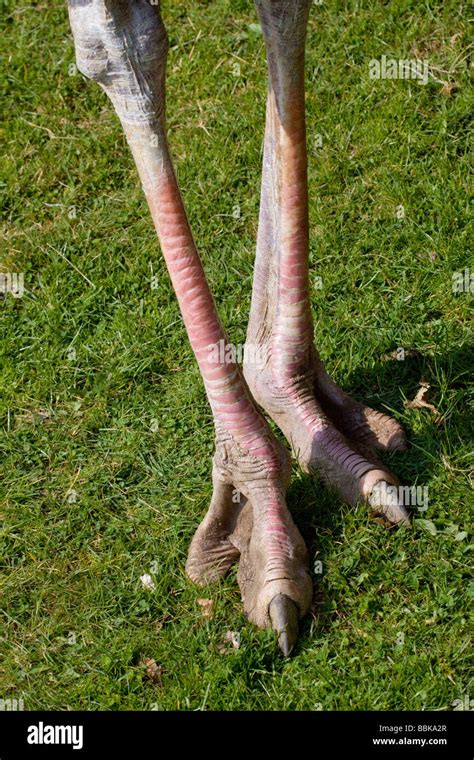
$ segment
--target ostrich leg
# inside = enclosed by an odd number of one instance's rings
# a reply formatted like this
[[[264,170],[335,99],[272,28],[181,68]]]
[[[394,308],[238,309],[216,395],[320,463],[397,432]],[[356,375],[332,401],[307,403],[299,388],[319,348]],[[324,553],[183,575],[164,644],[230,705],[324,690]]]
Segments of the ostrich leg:
[[[215,308],[189,226],[170,157],[166,136],[164,83],[167,40],[158,5],[144,0],[69,0],[69,11],[79,69],[102,86],[109,97],[120,119],[135,160],[190,341],[200,369],[215,422],[216,444],[213,467],[214,489],[210,507],[191,544],[187,565],[187,573],[196,583],[206,582],[223,575],[240,556],[238,578],[246,614],[260,627],[274,626],[281,649],[288,655],[297,636],[298,619],[307,612],[312,596],[311,580],[307,572],[307,550],[286,506],[285,494],[289,479],[289,459],[287,451],[277,441],[254,403],[240,369],[236,363],[214,363],[212,348],[227,340]],[[236,492],[240,494],[239,502],[234,504]]]
[[[304,47],[310,0],[255,0],[266,45],[268,69],[268,87],[261,202],[252,305],[246,342],[264,356],[264,370],[244,365],[244,373],[254,397],[279,426],[291,444],[303,468],[317,473],[351,503],[364,499],[390,523],[407,522],[407,513],[395,494],[399,481],[376,459],[369,445],[382,449],[399,448],[405,444],[403,430],[394,420],[351,399],[328,376],[313,345],[313,331],[309,294],[308,206],[304,87]]]

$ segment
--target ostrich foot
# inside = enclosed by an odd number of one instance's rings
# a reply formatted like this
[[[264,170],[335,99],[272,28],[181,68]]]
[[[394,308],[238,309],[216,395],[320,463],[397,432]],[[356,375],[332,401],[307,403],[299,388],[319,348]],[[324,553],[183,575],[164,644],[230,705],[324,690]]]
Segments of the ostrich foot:
[[[256,401],[282,430],[303,470],[318,476],[350,504],[366,502],[374,515],[381,517],[390,525],[409,524],[409,516],[402,499],[399,480],[374,454],[369,445],[383,449],[400,449],[406,446],[403,430],[394,420],[353,400],[332,382],[320,361],[311,361],[309,369],[288,380],[276,382],[268,365],[263,371],[254,371],[254,366],[244,368],[246,379]]]
[[[314,355],[313,363],[314,393],[326,415],[347,438],[383,451],[392,450],[406,450],[408,446],[404,430],[398,422],[389,416],[353,399],[346,393],[331,379],[318,355]]]
[[[218,444],[214,458],[213,479],[214,490],[209,510],[196,532],[190,546],[186,568],[188,576],[197,584],[206,584],[226,574],[234,562],[240,560],[237,577],[245,612],[250,621],[262,628],[271,626],[277,635],[279,647],[286,657],[290,654],[298,636],[298,622],[308,611],[312,596],[312,584],[308,571],[308,553],[302,538],[286,506],[285,493],[289,480],[290,468],[288,452],[274,441],[275,456],[272,461],[249,456],[229,440]]]

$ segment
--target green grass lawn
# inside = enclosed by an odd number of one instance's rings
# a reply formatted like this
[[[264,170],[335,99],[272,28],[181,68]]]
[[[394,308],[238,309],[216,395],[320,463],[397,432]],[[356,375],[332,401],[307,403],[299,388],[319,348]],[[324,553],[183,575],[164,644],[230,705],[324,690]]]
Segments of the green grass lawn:
[[[24,272],[25,295],[0,300],[1,349],[0,412],[2,459],[2,624],[0,632],[0,698],[22,698],[26,709],[325,709],[452,709],[453,701],[469,695],[469,518],[471,509],[468,377],[472,364],[472,292],[452,292],[453,273],[474,265],[468,254],[468,130],[470,109],[465,6],[453,0],[329,1],[312,7],[307,50],[307,91],[313,302],[317,344],[330,372],[346,390],[401,420],[408,430],[411,449],[385,459],[406,483],[429,487],[429,510],[415,514],[413,530],[388,531],[369,519],[366,507],[350,508],[295,467],[288,502],[315,562],[322,561],[322,573],[315,573],[315,602],[292,660],[281,659],[271,632],[258,630],[244,619],[234,573],[217,586],[197,590],[183,573],[189,542],[211,496],[212,417],[120,124],[101,90],[74,70],[74,52],[64,2],[2,1],[7,95],[3,136],[7,147],[4,238],[0,272]],[[251,0],[170,3],[163,8],[169,32],[168,103],[170,139],[185,202],[213,293],[232,342],[243,343],[249,309],[255,244],[266,84],[263,43]],[[369,61],[384,54],[395,59],[418,58],[430,62],[429,83],[370,79]],[[407,407],[423,379],[430,384],[431,400],[440,413]],[[147,657],[161,666],[161,684],[146,676]],[[240,649],[224,642],[228,631],[240,634]],[[139,578],[150,573],[156,590],[146,591]],[[212,617],[204,616],[201,598],[213,600]],[[404,361],[389,356],[403,347]]]

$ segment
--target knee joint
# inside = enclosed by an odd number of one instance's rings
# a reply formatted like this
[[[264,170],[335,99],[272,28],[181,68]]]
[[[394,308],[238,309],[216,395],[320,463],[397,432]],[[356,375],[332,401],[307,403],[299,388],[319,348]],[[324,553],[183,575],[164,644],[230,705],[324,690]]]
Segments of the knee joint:
[[[69,0],[68,5],[76,52],[77,67],[85,76],[99,83],[110,97],[121,120],[138,123],[154,120],[163,113],[164,106],[164,74],[168,43],[166,31],[161,17],[159,4],[155,5],[146,0],[131,3],[126,0]]]

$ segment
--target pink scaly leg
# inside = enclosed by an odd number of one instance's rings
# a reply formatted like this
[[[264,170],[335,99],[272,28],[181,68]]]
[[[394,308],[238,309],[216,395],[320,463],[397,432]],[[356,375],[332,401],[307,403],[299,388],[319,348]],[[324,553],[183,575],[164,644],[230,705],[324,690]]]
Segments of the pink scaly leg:
[[[244,373],[254,397],[279,426],[289,441],[303,468],[318,474],[350,503],[365,499],[376,512],[385,516],[389,523],[408,522],[407,513],[396,492],[399,481],[374,455],[367,445],[371,444],[382,449],[401,447],[404,442],[403,430],[395,421],[353,400],[333,383],[325,371],[313,344],[313,330],[309,294],[308,200],[304,89],[304,52],[309,0],[255,0],[266,44],[269,80],[265,137],[261,204],[253,296],[247,339],[255,355],[257,346],[266,364],[262,369],[244,363]]]
[[[260,627],[274,625],[283,653],[288,654],[296,639],[298,620],[308,611],[313,588],[307,570],[308,557],[303,541],[286,507],[285,496],[290,473],[288,452],[277,441],[254,403],[240,369],[236,363],[215,362],[213,348],[228,340],[219,319],[191,233],[168,149],[165,122],[165,66],[167,51],[167,37],[158,6],[145,0],[129,3],[125,0],[68,0],[79,70],[100,84],[110,98],[120,119],[135,160],[190,341],[200,369],[215,422],[216,446],[213,467],[214,491],[210,507],[191,544],[186,571],[195,582],[205,583],[225,573],[240,555],[238,579],[246,613]],[[235,492],[241,496],[235,504]]]

